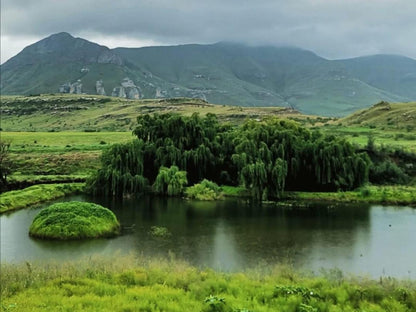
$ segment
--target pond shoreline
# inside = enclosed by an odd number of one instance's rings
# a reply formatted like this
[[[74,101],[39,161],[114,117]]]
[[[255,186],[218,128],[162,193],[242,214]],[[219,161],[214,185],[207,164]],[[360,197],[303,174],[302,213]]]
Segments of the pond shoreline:
[[[391,205],[395,205],[416,207],[416,186],[366,186],[354,191],[340,192],[286,192],[283,196],[281,200],[271,201],[277,203],[282,201],[299,202],[309,201],[318,202],[355,203],[361,203]],[[19,190],[11,191],[0,194],[0,214],[24,208],[47,201],[56,199],[65,196],[82,193],[85,183],[50,183],[46,184],[38,184]],[[225,197],[233,197],[248,198],[250,197],[245,189],[241,187],[222,186],[223,192]]]

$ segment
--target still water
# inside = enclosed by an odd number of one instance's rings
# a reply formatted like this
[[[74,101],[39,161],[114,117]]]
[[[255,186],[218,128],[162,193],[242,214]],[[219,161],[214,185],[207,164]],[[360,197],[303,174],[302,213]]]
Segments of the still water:
[[[276,263],[289,263],[296,268],[316,271],[338,268],[344,272],[375,277],[386,276],[416,279],[416,210],[409,207],[398,207],[370,205],[317,205],[308,209],[300,207],[277,207],[273,205],[251,205],[240,199],[230,199],[214,202],[187,201],[180,199],[153,198],[149,197],[119,201],[87,198],[82,196],[74,196],[60,200],[86,200],[98,203],[113,210],[122,224],[127,227],[134,224],[134,231],[127,232],[117,238],[67,242],[45,241],[30,238],[27,233],[32,220],[41,207],[23,210],[1,216],[1,262],[43,261],[50,260],[73,260],[94,255],[137,254],[146,256],[169,257],[186,260],[193,265],[227,271],[236,271],[260,265],[272,265]],[[167,238],[155,238],[148,233],[154,225],[168,228],[172,235]]]

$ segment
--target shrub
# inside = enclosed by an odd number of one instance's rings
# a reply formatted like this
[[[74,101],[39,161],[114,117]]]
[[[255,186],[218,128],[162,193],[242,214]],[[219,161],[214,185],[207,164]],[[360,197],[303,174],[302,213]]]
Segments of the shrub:
[[[399,167],[393,162],[387,160],[377,164],[373,164],[370,168],[369,173],[369,180],[371,183],[382,184],[405,184],[409,179],[408,175]]]
[[[215,200],[221,198],[223,194],[222,193],[222,189],[215,183],[205,179],[200,183],[196,184],[186,189],[185,193],[188,198],[200,200]]]
[[[90,203],[72,201],[74,202],[67,202],[54,204],[41,210],[34,219],[29,230],[29,235],[39,238],[65,240],[91,238],[118,236],[120,229],[120,225],[114,213],[108,209],[96,204]]]

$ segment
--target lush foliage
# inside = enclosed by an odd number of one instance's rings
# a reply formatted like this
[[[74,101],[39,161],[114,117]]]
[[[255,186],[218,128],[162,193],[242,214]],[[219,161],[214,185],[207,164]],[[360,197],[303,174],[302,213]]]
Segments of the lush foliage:
[[[29,234],[34,237],[49,239],[58,239],[62,240],[90,238],[109,237],[119,234],[120,226],[114,213],[108,209],[96,204],[83,202],[75,202],[69,202],[57,203],[43,209],[37,214],[32,223],[29,230]]]
[[[131,143],[113,146],[102,158],[102,168],[89,184],[93,191],[114,195],[143,191],[145,183],[141,184],[133,181],[151,181],[159,191],[157,177],[161,167],[175,166],[180,170],[186,171],[189,183],[194,184],[206,178],[218,184],[238,185],[243,184],[256,199],[264,199],[279,198],[285,190],[311,190],[328,191],[353,189],[367,181],[369,167],[371,162],[366,153],[359,153],[345,140],[323,135],[318,132],[311,132],[294,122],[271,118],[260,122],[251,120],[238,127],[220,124],[214,114],[208,114],[204,119],[195,114],[190,117],[169,114],[138,116],[138,126],[133,132],[139,139]],[[163,189],[160,193],[167,194],[167,189]]]
[[[11,191],[4,193],[0,195],[0,213],[4,212],[23,208],[46,201],[51,200],[71,194],[81,192],[84,187],[84,183],[69,183],[67,184],[44,184],[36,185],[26,188],[22,190]]]
[[[103,152],[101,159],[102,167],[87,183],[87,190],[90,190],[93,194],[111,196],[121,196],[126,194],[143,192],[148,184],[148,180],[143,175],[144,167],[143,160],[144,154],[143,145],[144,147],[143,141],[135,140],[129,143],[112,145],[110,149]]]
[[[7,178],[11,171],[11,163],[9,153],[10,143],[6,142],[0,140],[0,192],[4,190],[6,188],[7,184]]]
[[[286,267],[265,268],[244,273],[230,274],[198,269],[179,262],[138,259],[127,257],[118,257],[114,259],[104,260],[91,259],[87,262],[78,262],[70,264],[48,264],[43,266],[30,264],[14,265],[2,264],[1,285],[2,310],[7,311],[43,311],[47,310],[70,311],[207,311],[327,311],[341,312],[364,311],[373,312],[392,311],[399,312],[416,310],[416,286],[414,282],[399,281],[389,278],[382,278],[376,281],[346,277],[339,271],[328,272],[319,277],[310,277],[297,273]]]
[[[215,183],[205,179],[199,183],[187,188],[185,193],[188,198],[200,200],[215,200],[221,198],[223,193],[222,194],[222,189]]]
[[[184,171],[180,171],[177,166],[172,166],[168,168],[162,166],[159,170],[159,174],[157,176],[153,186],[154,191],[158,194],[170,196],[177,196],[182,194],[187,183],[186,172]]]

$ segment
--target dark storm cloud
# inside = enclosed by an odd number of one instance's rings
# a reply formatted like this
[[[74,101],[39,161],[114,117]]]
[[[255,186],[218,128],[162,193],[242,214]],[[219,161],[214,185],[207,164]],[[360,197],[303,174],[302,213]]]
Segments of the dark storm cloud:
[[[2,37],[20,39],[27,38],[41,38],[50,34],[63,31],[92,40],[99,37],[105,37],[117,45],[117,38],[129,38],[133,40],[149,41],[162,44],[203,43],[222,41],[236,41],[254,44],[293,45],[312,50],[323,56],[331,58],[339,58],[378,53],[393,53],[407,55],[416,59],[416,0],[304,0],[293,1],[281,0],[225,0],[195,1],[177,0],[173,1],[161,0],[111,0],[94,1],[90,0],[39,0],[35,1],[15,0],[2,0]]]

